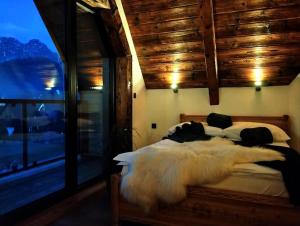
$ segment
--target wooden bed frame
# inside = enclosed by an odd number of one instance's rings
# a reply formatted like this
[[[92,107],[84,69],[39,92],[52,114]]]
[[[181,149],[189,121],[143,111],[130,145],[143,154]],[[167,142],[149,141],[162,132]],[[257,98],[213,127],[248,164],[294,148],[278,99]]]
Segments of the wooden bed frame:
[[[291,226],[300,226],[300,208],[290,204],[287,198],[262,195],[211,188],[198,186],[188,187],[188,194],[186,199],[178,204],[166,206],[161,206],[149,214],[145,214],[142,209],[125,201],[121,196],[119,190],[121,176],[117,175],[112,175],[111,180],[112,190],[111,194],[112,216],[112,225],[116,226],[122,220],[151,225],[172,226],[178,225],[185,226],[244,226],[256,225],[257,226]],[[252,121],[270,123],[278,126],[288,132],[289,130],[288,116],[279,117],[233,116],[233,121]],[[206,120],[206,116],[192,115],[188,115],[180,114],[180,122],[195,120],[199,122]]]

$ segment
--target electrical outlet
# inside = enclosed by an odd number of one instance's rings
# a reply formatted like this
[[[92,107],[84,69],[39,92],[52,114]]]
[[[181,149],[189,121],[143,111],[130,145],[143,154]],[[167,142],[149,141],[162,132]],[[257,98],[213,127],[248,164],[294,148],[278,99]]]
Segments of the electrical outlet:
[[[157,124],[156,123],[152,123],[151,126],[152,129],[156,129],[157,128]]]

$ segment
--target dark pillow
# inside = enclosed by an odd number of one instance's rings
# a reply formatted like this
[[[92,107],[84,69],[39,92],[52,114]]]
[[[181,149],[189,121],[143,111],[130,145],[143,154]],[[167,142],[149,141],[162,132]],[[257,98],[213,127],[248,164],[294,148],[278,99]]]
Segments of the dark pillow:
[[[189,123],[186,123],[181,126],[182,127],[177,126],[175,132],[167,137],[162,138],[165,139],[169,139],[182,143],[182,142],[186,142],[198,140],[207,140],[211,138],[211,137],[205,134],[205,131],[203,126],[202,123],[199,123],[191,121],[190,125]]]
[[[268,128],[264,127],[259,127],[255,128],[247,128],[242,130],[240,134],[240,136],[242,140],[242,144],[246,146],[254,146],[266,144],[274,142],[273,141],[273,137],[271,132]]]
[[[210,113],[207,118],[207,122],[209,126],[212,126],[224,129],[228,127],[232,126],[232,121],[231,116],[224,115],[216,113]]]

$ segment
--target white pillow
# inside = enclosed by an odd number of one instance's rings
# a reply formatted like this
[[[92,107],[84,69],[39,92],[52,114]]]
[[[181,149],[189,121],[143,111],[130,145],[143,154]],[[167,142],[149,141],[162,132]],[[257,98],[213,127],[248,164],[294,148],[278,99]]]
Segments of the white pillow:
[[[225,136],[230,139],[235,140],[241,140],[240,133],[243,129],[248,128],[265,127],[269,129],[272,134],[274,143],[275,142],[281,142],[286,141],[291,139],[282,129],[274,125],[265,123],[251,122],[234,122],[232,126],[225,129],[223,131],[224,136]]]
[[[205,130],[205,133],[206,135],[215,136],[223,137],[224,136],[223,129],[216,127],[205,125],[203,125]]]
[[[218,136],[222,137],[224,136],[223,134],[223,130],[220,128],[216,127],[208,126],[206,122],[201,122],[204,128],[206,136],[207,135],[214,136]],[[191,124],[191,122],[184,122],[173,126],[168,129],[168,135],[172,135],[176,130],[177,125],[178,127],[182,127],[183,124],[188,123],[186,124]]]

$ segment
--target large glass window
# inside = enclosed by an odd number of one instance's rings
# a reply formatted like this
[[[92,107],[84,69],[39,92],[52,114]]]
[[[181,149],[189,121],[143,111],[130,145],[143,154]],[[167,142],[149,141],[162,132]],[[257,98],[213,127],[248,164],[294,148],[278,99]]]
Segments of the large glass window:
[[[81,184],[92,179],[103,175],[104,171],[105,153],[107,147],[108,121],[108,112],[109,110],[107,106],[108,100],[108,83],[109,59],[103,57],[101,50],[102,43],[100,34],[98,33],[97,24],[94,14],[88,11],[83,7],[78,4],[77,9],[77,47],[78,51],[77,58],[77,70],[78,92],[78,136],[79,140],[77,160],[78,158],[78,184]]]
[[[41,198],[47,197],[44,201],[57,195],[49,195],[59,191],[64,191],[58,194],[66,194],[75,190],[93,179],[96,180],[104,176],[108,145],[110,108],[111,82],[113,75],[110,71],[113,62],[105,56],[106,51],[99,30],[100,21],[96,13],[77,2],[77,12],[70,12],[76,2],[61,0],[0,0],[0,7],[0,217],[20,207],[24,207],[33,202],[40,204]],[[66,42],[66,37],[77,38],[77,54],[70,54],[76,49],[71,42]],[[73,30],[72,26],[65,27],[66,23],[73,25],[73,18],[77,20],[77,30]],[[76,14],[78,18],[66,17],[68,12]],[[73,117],[77,113],[77,118]]]
[[[48,14],[42,19],[38,10],[33,0],[0,0],[0,7],[0,215],[27,204],[61,189],[65,187],[65,116],[64,67],[61,50],[65,47],[57,45],[62,41],[57,39],[55,44],[44,22],[47,16],[51,19],[64,21],[64,18],[51,16],[51,12],[59,13],[59,1],[47,1]],[[55,29],[60,28],[60,35],[64,36],[64,30],[57,25],[62,22],[57,21]],[[52,26],[53,22],[48,21],[48,26]]]

